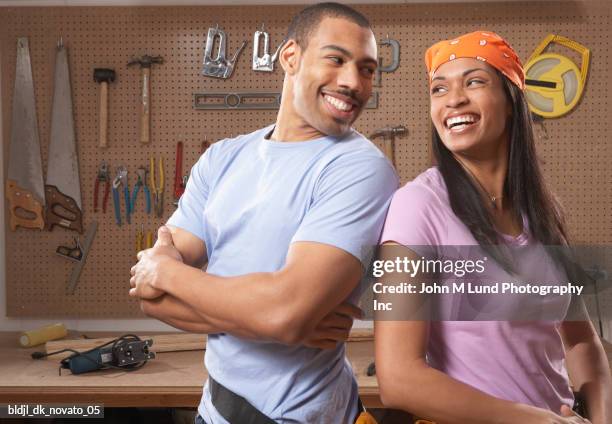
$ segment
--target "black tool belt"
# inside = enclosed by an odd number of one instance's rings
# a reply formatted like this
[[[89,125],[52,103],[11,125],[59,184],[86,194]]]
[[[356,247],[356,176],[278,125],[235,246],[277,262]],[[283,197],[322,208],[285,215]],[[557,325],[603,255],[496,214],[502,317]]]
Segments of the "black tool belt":
[[[227,421],[232,424],[236,423],[245,424],[276,424],[276,422],[268,417],[252,405],[244,398],[220,384],[209,375],[209,388],[211,395],[211,401],[218,413]],[[359,418],[359,414],[365,410],[359,398],[358,401],[358,408],[356,420]]]
[[[251,424],[276,424],[276,422],[265,415],[251,404],[244,398],[233,392],[225,387],[209,376],[209,387],[211,395],[211,401],[217,411],[224,419],[230,423]]]

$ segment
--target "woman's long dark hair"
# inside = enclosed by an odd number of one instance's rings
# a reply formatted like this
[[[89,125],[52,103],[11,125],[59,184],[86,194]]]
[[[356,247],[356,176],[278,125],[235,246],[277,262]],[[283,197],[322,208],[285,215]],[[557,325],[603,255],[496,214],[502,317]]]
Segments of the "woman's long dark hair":
[[[509,147],[508,170],[503,189],[503,198],[508,199],[515,217],[521,218],[524,213],[528,221],[531,236],[544,245],[569,245],[564,218],[559,204],[545,183],[536,152],[531,115],[523,92],[498,71],[502,80],[505,93],[512,106],[512,113],[509,124]],[[440,172],[446,184],[452,210],[468,228],[478,243],[486,250],[507,270],[512,268],[500,250],[493,247],[500,243],[500,235],[495,226],[482,194],[470,176],[448,148],[443,143],[434,126],[433,128],[432,148]]]

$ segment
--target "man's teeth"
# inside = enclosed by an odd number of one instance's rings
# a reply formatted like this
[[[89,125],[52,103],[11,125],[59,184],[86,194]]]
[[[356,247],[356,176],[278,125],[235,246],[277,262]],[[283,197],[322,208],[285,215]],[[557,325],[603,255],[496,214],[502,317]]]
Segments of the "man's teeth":
[[[463,116],[459,116],[448,118],[446,121],[446,125],[449,129],[453,127],[461,124],[462,128],[463,127],[468,124],[474,123],[477,120],[475,116],[471,115],[461,115]]]
[[[343,111],[348,111],[352,109],[352,105],[349,103],[347,103],[334,97],[325,95],[324,97],[326,101],[337,109]]]

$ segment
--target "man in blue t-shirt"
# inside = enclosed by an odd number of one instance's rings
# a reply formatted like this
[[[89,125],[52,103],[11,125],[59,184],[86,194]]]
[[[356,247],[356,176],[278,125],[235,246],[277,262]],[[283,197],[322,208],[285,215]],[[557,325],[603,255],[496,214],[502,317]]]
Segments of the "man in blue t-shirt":
[[[281,105],[275,124],[246,135],[217,142],[207,150],[192,169],[188,184],[175,213],[158,232],[158,240],[154,248],[139,253],[139,261],[132,269],[130,295],[139,298],[143,312],[183,330],[209,334],[205,361],[209,376],[198,411],[198,420],[209,424],[250,422],[315,423],[352,423],[357,415],[357,385],[345,355],[344,341],[359,310],[354,305],[369,246],[377,244],[390,198],[399,182],[389,161],[372,143],[351,128],[370,96],[377,63],[377,44],[367,19],[347,6],[327,3],[307,7],[293,19],[278,59],[285,73]]]

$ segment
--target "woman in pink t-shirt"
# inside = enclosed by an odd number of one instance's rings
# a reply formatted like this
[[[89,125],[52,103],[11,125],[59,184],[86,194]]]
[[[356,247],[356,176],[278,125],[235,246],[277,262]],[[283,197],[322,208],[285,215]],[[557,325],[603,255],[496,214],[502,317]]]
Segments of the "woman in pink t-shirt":
[[[429,75],[434,154],[437,164],[397,191],[393,198],[383,232],[381,256],[394,245],[410,246],[527,246],[534,248],[515,271],[499,250],[487,250],[498,265],[494,279],[509,277],[513,270],[534,281],[564,281],[566,274],[560,260],[552,259],[541,246],[567,244],[565,225],[558,206],[544,182],[536,154],[530,114],[524,95],[525,77],[517,54],[501,37],[489,31],[479,31],[437,43],[427,51],[426,59]],[[590,322],[586,319],[582,321],[541,320],[537,321],[407,321],[375,321],[377,375],[382,401],[387,407],[406,410],[425,418],[444,424],[509,423],[589,423],[571,410],[574,401],[567,370],[571,373],[573,387],[585,399],[589,418],[593,424],[612,424],[610,371],[603,348]],[[521,304],[510,304],[508,313],[515,317],[529,316]],[[421,257],[417,248],[405,249],[414,260]],[[566,312],[569,305],[557,298],[555,306]],[[402,275],[403,283],[412,281]]]

